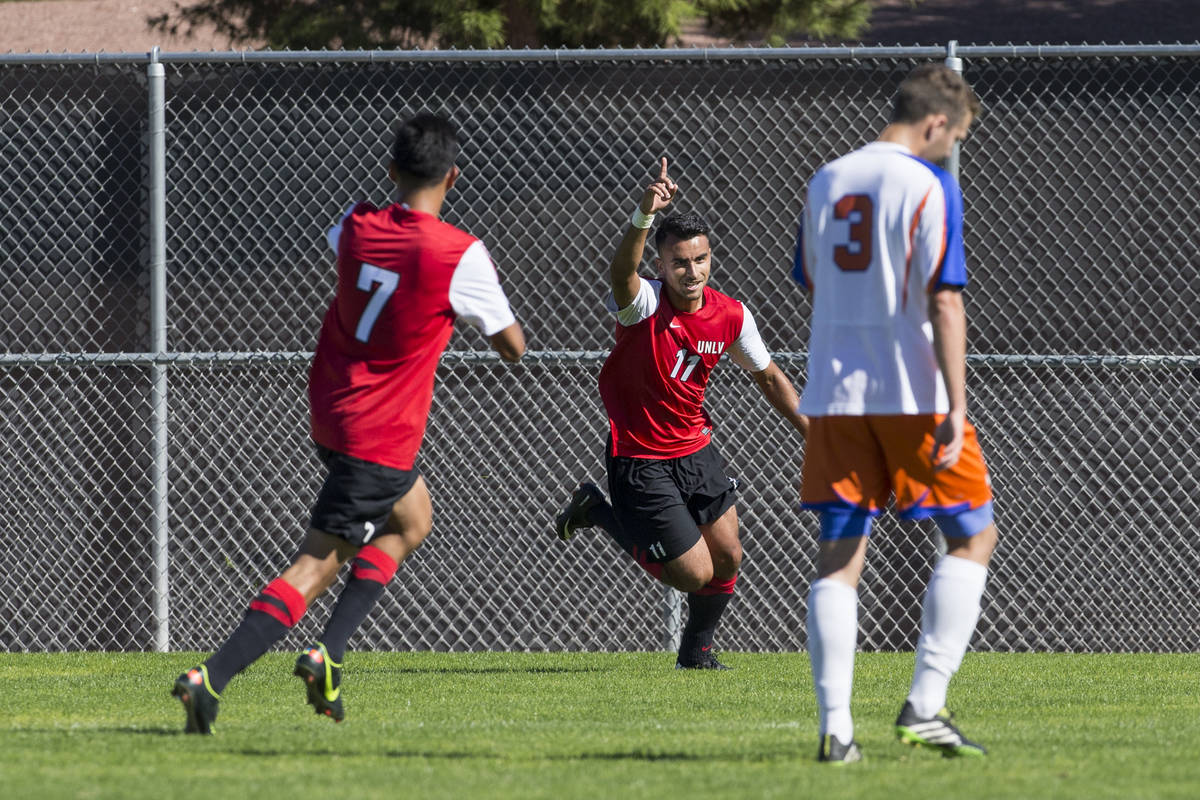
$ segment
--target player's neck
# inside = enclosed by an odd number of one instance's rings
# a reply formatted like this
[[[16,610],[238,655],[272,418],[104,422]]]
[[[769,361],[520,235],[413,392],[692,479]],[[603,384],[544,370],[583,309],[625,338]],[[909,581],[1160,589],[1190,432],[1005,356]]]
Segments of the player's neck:
[[[402,203],[414,210],[426,213],[439,218],[445,197],[445,191],[441,186],[406,190],[401,189],[396,201]]]
[[[912,126],[897,123],[893,123],[886,126],[880,134],[877,141],[898,144],[904,146],[912,153],[916,153],[922,141],[921,132]]]

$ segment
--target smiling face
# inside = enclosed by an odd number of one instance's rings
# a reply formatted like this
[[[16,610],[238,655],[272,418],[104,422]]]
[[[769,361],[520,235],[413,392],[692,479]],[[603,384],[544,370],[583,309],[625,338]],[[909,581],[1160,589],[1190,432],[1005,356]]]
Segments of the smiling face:
[[[678,310],[688,312],[697,310],[703,306],[703,291],[709,279],[711,264],[711,253],[708,237],[702,234],[686,239],[678,239],[672,236],[662,242],[659,257],[655,259],[655,264],[672,306]]]

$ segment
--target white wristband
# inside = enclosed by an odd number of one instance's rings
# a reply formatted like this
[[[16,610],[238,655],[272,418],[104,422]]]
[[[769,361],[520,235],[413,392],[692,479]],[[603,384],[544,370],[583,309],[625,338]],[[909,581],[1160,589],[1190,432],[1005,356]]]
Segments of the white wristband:
[[[655,218],[655,214],[646,215],[641,211],[639,206],[634,212],[631,221],[632,227],[640,229],[649,229],[652,225]]]

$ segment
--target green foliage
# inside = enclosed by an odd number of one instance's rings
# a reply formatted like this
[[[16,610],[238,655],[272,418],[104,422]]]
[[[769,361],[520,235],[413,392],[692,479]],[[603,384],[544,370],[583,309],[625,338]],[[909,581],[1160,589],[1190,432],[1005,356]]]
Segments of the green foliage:
[[[543,0],[538,6],[537,26],[541,43],[547,46],[584,47],[649,46],[662,45],[678,38],[683,20],[696,14],[696,7],[685,0]]]
[[[0,730],[3,795],[14,798],[270,798],[283,797],[390,798],[664,798],[692,794],[736,798],[839,798],[930,797],[993,799],[1195,798],[1200,781],[1200,692],[1200,654],[968,654],[948,698],[964,731],[990,748],[987,759],[951,761],[897,744],[891,725],[909,687],[913,653],[858,653],[853,710],[866,761],[842,769],[816,763],[817,717],[807,657],[801,653],[723,653],[728,673],[676,672],[672,653],[362,653],[347,655],[344,688],[347,720],[337,725],[312,713],[300,682],[291,675],[294,653],[271,653],[227,686],[213,737],[182,736],[183,711],[168,692],[175,677],[198,660],[197,654],[0,654]]]
[[[426,46],[435,39],[463,48],[496,48],[504,45],[506,18],[501,0],[324,0],[200,0],[189,5],[176,4],[172,13],[148,19],[149,27],[173,34],[186,33],[193,27],[208,24],[237,44],[263,40],[269,47],[279,49],[342,49],[413,48]]]
[[[706,16],[712,32],[741,42],[749,38],[763,38],[768,45],[775,46],[786,44],[788,37],[799,33],[814,39],[850,39],[860,34],[865,27],[871,11],[872,0],[699,0],[700,7]]]
[[[280,49],[353,49],[441,47],[449,48],[556,47],[643,47],[677,44],[685,20],[703,17],[713,31],[738,41],[765,38],[770,44],[783,44],[791,34],[817,38],[854,36],[864,29],[872,0],[268,0],[196,0],[192,4],[177,3],[173,11],[147,20],[151,28],[175,35],[208,24],[235,44],[265,41],[268,47]]]

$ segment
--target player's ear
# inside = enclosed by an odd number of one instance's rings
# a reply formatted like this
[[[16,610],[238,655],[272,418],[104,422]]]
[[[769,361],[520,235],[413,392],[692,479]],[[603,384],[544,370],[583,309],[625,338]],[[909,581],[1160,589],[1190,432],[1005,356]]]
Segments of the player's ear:
[[[949,124],[948,116],[944,113],[930,114],[926,119],[926,124],[924,132],[926,142],[933,141]]]
[[[454,185],[462,173],[457,166],[452,166],[446,174],[444,184],[446,190],[449,191]]]
[[[399,173],[395,160],[389,160],[388,165],[388,175],[390,180],[395,184],[399,184]]]

